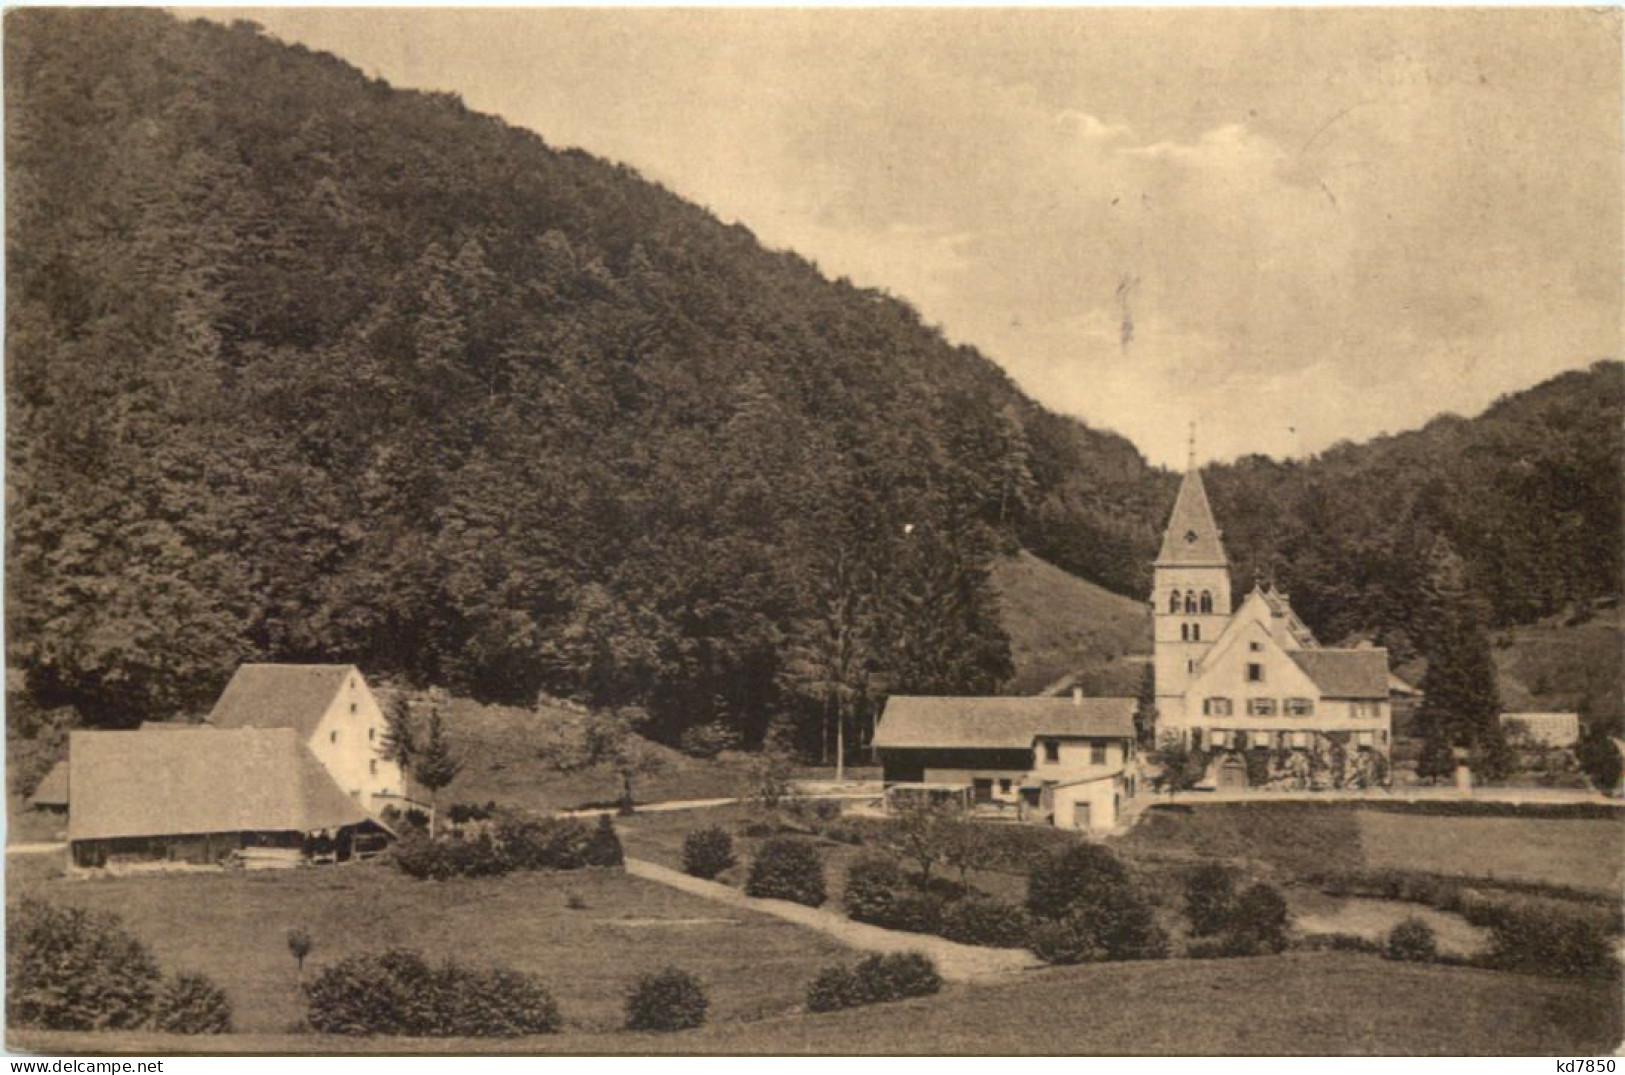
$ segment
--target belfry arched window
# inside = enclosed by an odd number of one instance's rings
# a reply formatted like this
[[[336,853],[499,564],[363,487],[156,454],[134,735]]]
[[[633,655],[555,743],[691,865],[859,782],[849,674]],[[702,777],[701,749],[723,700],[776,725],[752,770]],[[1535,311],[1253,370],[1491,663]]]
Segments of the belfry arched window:
[[[1205,614],[1213,612],[1213,602],[1211,593],[1208,591],[1203,591],[1200,597],[1200,611]]]
[[[1180,592],[1176,590],[1171,592],[1169,603],[1169,613],[1176,613],[1180,611],[1181,605]]]
[[[1197,602],[1196,597],[1193,591],[1186,591],[1184,599],[1184,612],[1194,614],[1197,610]]]

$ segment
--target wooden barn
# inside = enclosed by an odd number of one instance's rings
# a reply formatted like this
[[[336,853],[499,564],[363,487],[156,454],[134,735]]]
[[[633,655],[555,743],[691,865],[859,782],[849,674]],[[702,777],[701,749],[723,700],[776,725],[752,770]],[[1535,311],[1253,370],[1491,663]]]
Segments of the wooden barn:
[[[74,788],[68,830],[73,863],[81,867],[167,863],[215,864],[234,859],[294,863],[311,860],[342,861],[382,846],[390,831],[339,786],[291,728],[200,728],[166,731],[85,731],[71,733],[69,764]]]

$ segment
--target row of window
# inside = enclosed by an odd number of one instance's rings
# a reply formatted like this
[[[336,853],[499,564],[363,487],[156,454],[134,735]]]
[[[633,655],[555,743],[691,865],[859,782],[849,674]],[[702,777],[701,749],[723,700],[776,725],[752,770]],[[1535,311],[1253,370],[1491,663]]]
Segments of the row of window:
[[[1107,765],[1107,744],[1103,742],[1090,742],[1090,765]],[[1060,759],[1060,743],[1056,740],[1043,740],[1044,763],[1058,763]]]
[[[1201,641],[1201,629],[1200,624],[1189,623],[1185,623],[1181,625],[1181,633],[1183,641]]]
[[[1168,609],[1169,613],[1199,613],[1209,614],[1213,612],[1213,599],[1210,591],[1202,591],[1199,596],[1193,591],[1185,591],[1182,596],[1180,591],[1174,590],[1169,595]]]
[[[1277,749],[1306,748],[1310,746],[1312,733],[1305,731],[1269,731],[1213,729],[1209,734],[1209,745],[1218,748],[1243,750],[1256,748]],[[1354,732],[1352,742],[1359,748],[1368,749],[1376,745],[1388,745],[1388,732],[1380,730]],[[1192,729],[1192,745],[1198,748],[1203,748],[1202,728]]]
[[[1246,714],[1250,716],[1276,716],[1280,711],[1289,716],[1307,717],[1316,715],[1316,701],[1308,698],[1247,698],[1246,703]],[[1203,700],[1203,714],[1207,716],[1234,716],[1233,700],[1226,697],[1208,697]],[[1380,703],[1373,701],[1357,701],[1352,703],[1351,710],[1352,716],[1375,718],[1381,715]]]
[[[376,727],[369,727],[367,730],[367,738],[369,742],[375,741],[376,737]],[[330,743],[337,743],[339,738],[339,730],[334,730],[330,732]]]

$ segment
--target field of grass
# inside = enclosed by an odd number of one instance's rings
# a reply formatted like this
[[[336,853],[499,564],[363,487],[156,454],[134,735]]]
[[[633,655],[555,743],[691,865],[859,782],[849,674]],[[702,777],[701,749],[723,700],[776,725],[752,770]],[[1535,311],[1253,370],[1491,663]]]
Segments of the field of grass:
[[[1413,870],[1445,874],[1564,885],[1582,889],[1618,893],[1625,874],[1625,817],[1618,821],[1581,819],[1563,820],[1484,817],[1436,817],[1366,810],[1356,813],[1364,863],[1371,868]]]
[[[1441,816],[1416,812],[1394,812],[1347,803],[1247,803],[1198,803],[1153,809],[1134,830],[1113,845],[1130,859],[1218,858],[1259,865],[1283,879],[1341,870],[1392,869],[1560,886],[1616,893],[1625,873],[1625,814],[1619,820],[1551,817],[1528,818]]]
[[[403,945],[476,965],[504,965],[535,973],[550,987],[571,1026],[594,1031],[619,1026],[626,984],[641,973],[674,963],[698,974],[709,988],[714,1019],[723,1022],[785,1011],[803,1001],[806,984],[820,968],[849,955],[845,949],[815,932],[765,916],[725,907],[614,871],[597,870],[435,882],[412,881],[383,864],[247,875],[202,874],[78,881],[42,879],[41,863],[33,862],[30,877],[10,877],[8,897],[37,894],[51,901],[115,911],[152,950],[165,971],[200,971],[224,986],[233,1001],[239,1030],[284,1032],[302,1016],[294,963],[286,949],[285,932],[296,925],[308,929],[317,942],[306,973],[352,953]],[[586,904],[580,911],[566,907],[572,893]]]
[[[509,1041],[350,1040],[255,1034],[210,1041],[146,1035],[117,1038],[123,1051],[156,1055],[199,1051],[625,1053],[1020,1054],[1234,1054],[1487,1055],[1592,1054],[1611,1051],[1621,1040],[1618,988],[1442,966],[1397,964],[1361,954],[1316,953],[1253,959],[1110,964],[1041,970],[998,984],[949,987],[937,996],[822,1015],[800,1014],[712,1025],[670,1036],[574,1033]],[[47,1053],[108,1053],[108,1041],[95,1034],[12,1033],[12,1047]]]
[[[1123,658],[1150,655],[1150,618],[1143,602],[1115,594],[1024,551],[995,563],[991,579],[998,595],[1001,622],[1010,638],[1015,675],[1008,689],[1013,694],[1034,694],[1062,677],[1076,672],[1084,688],[1094,694],[1136,694],[1144,665]]]

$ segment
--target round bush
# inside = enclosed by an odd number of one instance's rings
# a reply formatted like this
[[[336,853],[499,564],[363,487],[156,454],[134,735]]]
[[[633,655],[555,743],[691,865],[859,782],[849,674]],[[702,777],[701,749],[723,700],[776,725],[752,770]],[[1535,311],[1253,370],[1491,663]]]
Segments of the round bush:
[[[1193,871],[1187,880],[1185,891],[1185,913],[1191,924],[1191,932],[1197,936],[1208,936],[1219,933],[1227,927],[1235,908],[1235,873],[1229,868],[1220,864],[1204,864]]]
[[[826,1012],[857,1006],[866,1002],[854,972],[846,966],[833,966],[821,970],[809,986],[807,997],[807,1009],[813,1012]]]
[[[198,974],[181,974],[168,981],[157,999],[153,1014],[153,1028],[159,1031],[182,1034],[217,1034],[231,1032],[232,1007],[224,991],[207,978]]]
[[[1080,843],[1035,862],[1029,873],[1027,909],[1035,918],[1056,919],[1066,917],[1076,906],[1090,907],[1112,901],[1131,885],[1126,869],[1113,853],[1099,844]]]
[[[1226,946],[1230,954],[1240,955],[1282,952],[1288,945],[1289,917],[1286,902],[1278,890],[1268,884],[1258,883],[1248,888],[1237,901],[1226,937]]]
[[[1098,905],[1088,909],[1078,908],[1061,920],[1039,920],[1033,929],[1028,946],[1039,958],[1051,963],[1066,964],[1108,960],[1166,959],[1169,949],[1167,936],[1157,925],[1150,905],[1140,898],[1132,887],[1126,887],[1120,901]]]
[[[712,879],[736,864],[732,838],[725,830],[716,825],[691,831],[685,838],[683,848],[683,867],[686,873],[707,880]]]
[[[747,894],[756,897],[781,899],[816,907],[826,902],[826,891],[822,863],[816,848],[801,840],[779,838],[771,840],[764,844],[751,866],[745,889]]]
[[[161,983],[161,972],[145,946],[124,930],[121,920],[115,915],[69,907],[55,907],[35,899],[8,906],[6,940],[6,1008],[10,1026],[66,1030],[131,1029],[148,1021]]]
[[[941,933],[945,938],[961,943],[981,946],[1019,948],[1025,947],[1032,929],[1032,920],[1023,908],[1007,902],[984,897],[970,897],[947,906],[942,918]]]
[[[700,1026],[704,1023],[708,1001],[702,986],[694,975],[675,967],[641,977],[626,998],[626,1026],[628,1030],[671,1032]]]
[[[892,920],[895,903],[903,892],[904,882],[901,871],[892,859],[864,858],[854,863],[849,870],[842,898],[843,906],[848,916],[857,921],[883,925]]]
[[[1405,961],[1426,962],[1434,960],[1437,955],[1437,943],[1434,930],[1423,920],[1411,916],[1398,924],[1389,932],[1383,954],[1389,959]]]
[[[917,952],[870,955],[858,963],[853,972],[859,993],[867,1002],[882,1002],[933,994],[939,991],[942,983],[933,961],[927,955]]]

